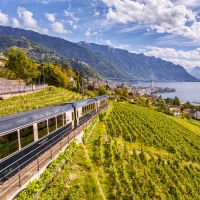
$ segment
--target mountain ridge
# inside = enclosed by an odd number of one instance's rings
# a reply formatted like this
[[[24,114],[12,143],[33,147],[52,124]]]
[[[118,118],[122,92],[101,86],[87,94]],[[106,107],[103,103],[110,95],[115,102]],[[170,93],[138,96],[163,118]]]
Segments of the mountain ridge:
[[[93,43],[89,43],[82,41],[78,43],[78,44],[83,47],[87,48],[95,52],[98,52],[112,61],[122,69],[125,70],[132,75],[133,75],[142,79],[152,79],[152,78],[158,81],[174,80],[181,81],[185,80],[190,81],[195,80],[197,79],[192,76],[181,66],[168,61],[163,60],[160,58],[155,58],[154,56],[150,57],[145,55],[141,53],[141,54],[132,53],[126,50],[114,48],[107,45],[100,45]]]
[[[31,30],[27,30],[16,28],[0,26],[0,35],[10,35],[18,37],[24,37],[29,40],[31,40],[38,43],[51,50],[54,51],[63,56],[70,59],[76,59],[85,62],[99,72],[100,75],[107,78],[134,78],[131,76],[126,72],[122,70],[112,62],[105,57],[98,53],[95,53],[85,48],[81,47],[77,44],[60,38],[41,34],[33,31]]]
[[[197,81],[197,79],[191,75],[187,73],[185,69],[181,65],[176,65],[170,62],[162,60],[161,58],[149,57],[142,54],[137,54],[131,53],[126,50],[120,49],[116,49],[112,47],[105,45],[98,45],[93,43],[75,43],[59,38],[41,34],[33,31],[16,28],[0,26],[0,35],[10,35],[20,37],[24,37],[28,39],[38,43],[51,50],[63,56],[68,59],[76,59],[85,63],[89,65],[96,70],[99,74],[105,78],[114,78],[134,80],[148,80],[153,79],[157,81]],[[88,45],[86,44],[90,44],[90,48]]]

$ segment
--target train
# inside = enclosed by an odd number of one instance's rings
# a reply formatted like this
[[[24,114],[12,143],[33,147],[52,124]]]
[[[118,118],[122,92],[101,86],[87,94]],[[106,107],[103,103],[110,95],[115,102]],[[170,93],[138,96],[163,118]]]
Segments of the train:
[[[108,95],[104,95],[88,99],[71,102],[56,106],[52,106],[44,108],[23,112],[2,117],[0,117],[0,183],[7,179],[18,172],[21,169],[39,156],[58,142],[64,137],[69,137],[70,132],[75,129],[81,125],[87,120],[107,106],[108,102]]]

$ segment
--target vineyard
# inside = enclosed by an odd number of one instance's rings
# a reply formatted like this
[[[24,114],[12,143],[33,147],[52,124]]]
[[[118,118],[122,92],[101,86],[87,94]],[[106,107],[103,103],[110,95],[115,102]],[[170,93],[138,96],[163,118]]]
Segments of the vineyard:
[[[84,199],[103,200],[107,199],[122,200],[127,200],[131,199],[138,200],[148,200],[152,199],[159,200],[196,200],[200,199],[200,135],[198,131],[200,127],[197,121],[187,121],[159,113],[150,109],[126,103],[116,103],[111,103],[105,114],[101,114],[98,122],[98,118],[84,131],[83,144],[79,144],[70,158],[53,177],[49,180],[42,192],[36,191],[39,196],[35,199],[52,199],[75,200]]]
[[[95,168],[98,173],[100,181],[107,199],[189,199],[200,199],[200,136],[194,132],[162,114],[158,113],[147,108],[121,103],[115,103],[113,108],[104,121],[105,124],[98,124],[106,131],[100,131],[92,136],[86,147],[90,149],[90,157]]]
[[[42,90],[34,93],[21,96],[17,96],[9,98],[10,99],[1,100],[0,103],[0,116],[3,116],[20,112],[28,111],[31,110],[55,105],[59,105],[63,103],[75,101],[81,99],[81,95],[77,93],[61,88],[57,88],[52,86]]]

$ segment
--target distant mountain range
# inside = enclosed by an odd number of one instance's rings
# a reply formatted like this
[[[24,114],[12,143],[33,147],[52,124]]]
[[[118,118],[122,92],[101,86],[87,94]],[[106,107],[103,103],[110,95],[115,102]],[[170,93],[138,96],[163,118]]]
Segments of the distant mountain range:
[[[176,81],[189,80],[187,81],[195,80],[195,78],[188,74],[186,70],[181,66],[180,65],[176,65],[171,62],[166,61],[159,58],[145,56],[144,54],[139,54],[131,53],[125,50],[113,48],[109,46],[105,45],[98,45],[93,43],[79,42],[78,44],[81,46],[91,50],[95,52],[101,53],[102,55],[106,57],[113,62],[123,70],[136,77],[139,79],[149,79],[153,78],[153,79],[162,81],[171,80],[178,80]]]
[[[196,81],[196,78],[187,73],[185,69],[182,66],[173,64],[173,63],[165,61],[159,58],[145,56],[144,54],[137,54],[131,53],[125,50],[117,49],[113,48],[109,46],[93,44],[89,44],[85,42],[73,43],[63,39],[40,34],[36,32],[32,31],[9,27],[0,26],[0,35],[10,35],[18,37],[27,39],[38,43],[57,55],[58,54],[68,59],[72,59],[81,61],[87,64],[93,68],[102,76],[106,78],[115,78],[137,80],[149,80],[152,78],[158,81]],[[2,48],[0,45],[0,50]]]
[[[188,74],[189,72],[190,74],[198,79],[200,79],[200,67],[198,66],[196,66],[196,67],[188,69],[187,70]]]

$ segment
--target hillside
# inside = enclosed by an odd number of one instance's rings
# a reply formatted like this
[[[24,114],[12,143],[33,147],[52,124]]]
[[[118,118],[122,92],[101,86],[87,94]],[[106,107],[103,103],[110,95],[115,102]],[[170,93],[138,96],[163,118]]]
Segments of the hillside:
[[[76,60],[72,61],[72,59],[67,59],[59,54],[52,51],[37,43],[30,40],[28,40],[22,37],[16,37],[5,35],[0,35],[0,47],[3,52],[7,52],[8,51],[10,47],[14,46],[22,49],[26,54],[26,55],[37,63],[48,62],[54,63],[55,61],[63,65],[67,63],[71,66],[72,69],[76,69],[80,71],[83,71],[86,76],[100,79],[100,76],[97,71],[92,68],[92,67],[85,64]],[[2,61],[0,61],[0,62],[4,62]]]
[[[189,73],[193,76],[199,79],[200,79],[200,67],[196,66],[198,67],[193,68]]]
[[[105,115],[100,115],[100,122],[94,120],[89,128],[84,131],[83,143],[75,146],[75,142],[70,147],[61,157],[66,156],[67,161],[62,170],[55,174],[53,181],[48,182],[45,191],[37,188],[38,183],[43,184],[42,179],[29,185],[19,196],[19,200],[23,199],[24,195],[28,197],[27,194],[35,195],[40,194],[39,199],[46,199],[51,198],[53,193],[54,199],[91,199],[95,200],[104,199],[145,199],[184,199],[188,200],[193,199],[200,199],[200,192],[199,188],[200,178],[200,145],[199,124],[191,123],[187,121],[164,115],[150,109],[126,103],[111,103]],[[50,165],[50,170],[60,166],[55,162],[59,163],[63,159],[56,159],[52,167]],[[71,148],[75,149],[73,154],[68,153]],[[40,177],[45,177],[48,171]],[[184,122],[182,127],[181,120]],[[32,189],[36,187],[36,191]]]
[[[23,112],[35,109],[42,108],[50,106],[59,105],[68,102],[77,101],[75,100],[79,100],[83,97],[78,93],[76,93],[66,89],[50,86],[40,91],[25,95],[21,96],[9,97],[11,98],[5,99],[0,101],[0,117],[4,116],[21,112]]]
[[[91,77],[98,79],[102,79],[102,78],[96,70],[95,70],[90,66],[83,62],[76,60],[72,59],[68,59],[67,62],[71,67],[71,68],[75,70],[75,69],[79,71],[83,71],[86,76]]]
[[[125,50],[119,49],[114,48],[106,45],[98,45],[93,43],[79,42],[79,45],[95,52],[101,53],[102,55],[106,57],[113,62],[123,70],[138,78],[138,79],[145,80],[149,80],[153,78],[158,81],[168,81],[172,80],[181,81],[194,81],[197,79],[195,78],[189,74],[187,72],[182,66],[173,64],[172,62],[168,62],[159,58],[145,56],[144,54],[139,54],[131,53]]]
[[[95,53],[85,48],[81,47],[77,44],[68,41],[60,38],[48,36],[49,35],[43,35],[33,31],[16,28],[0,26],[0,35],[11,35],[17,37],[22,37],[26,39],[31,40],[42,45],[48,49],[70,59],[76,59],[82,61],[86,63],[92,67],[102,76],[108,78],[134,78],[126,72],[121,69],[112,62],[105,57],[98,53]]]

